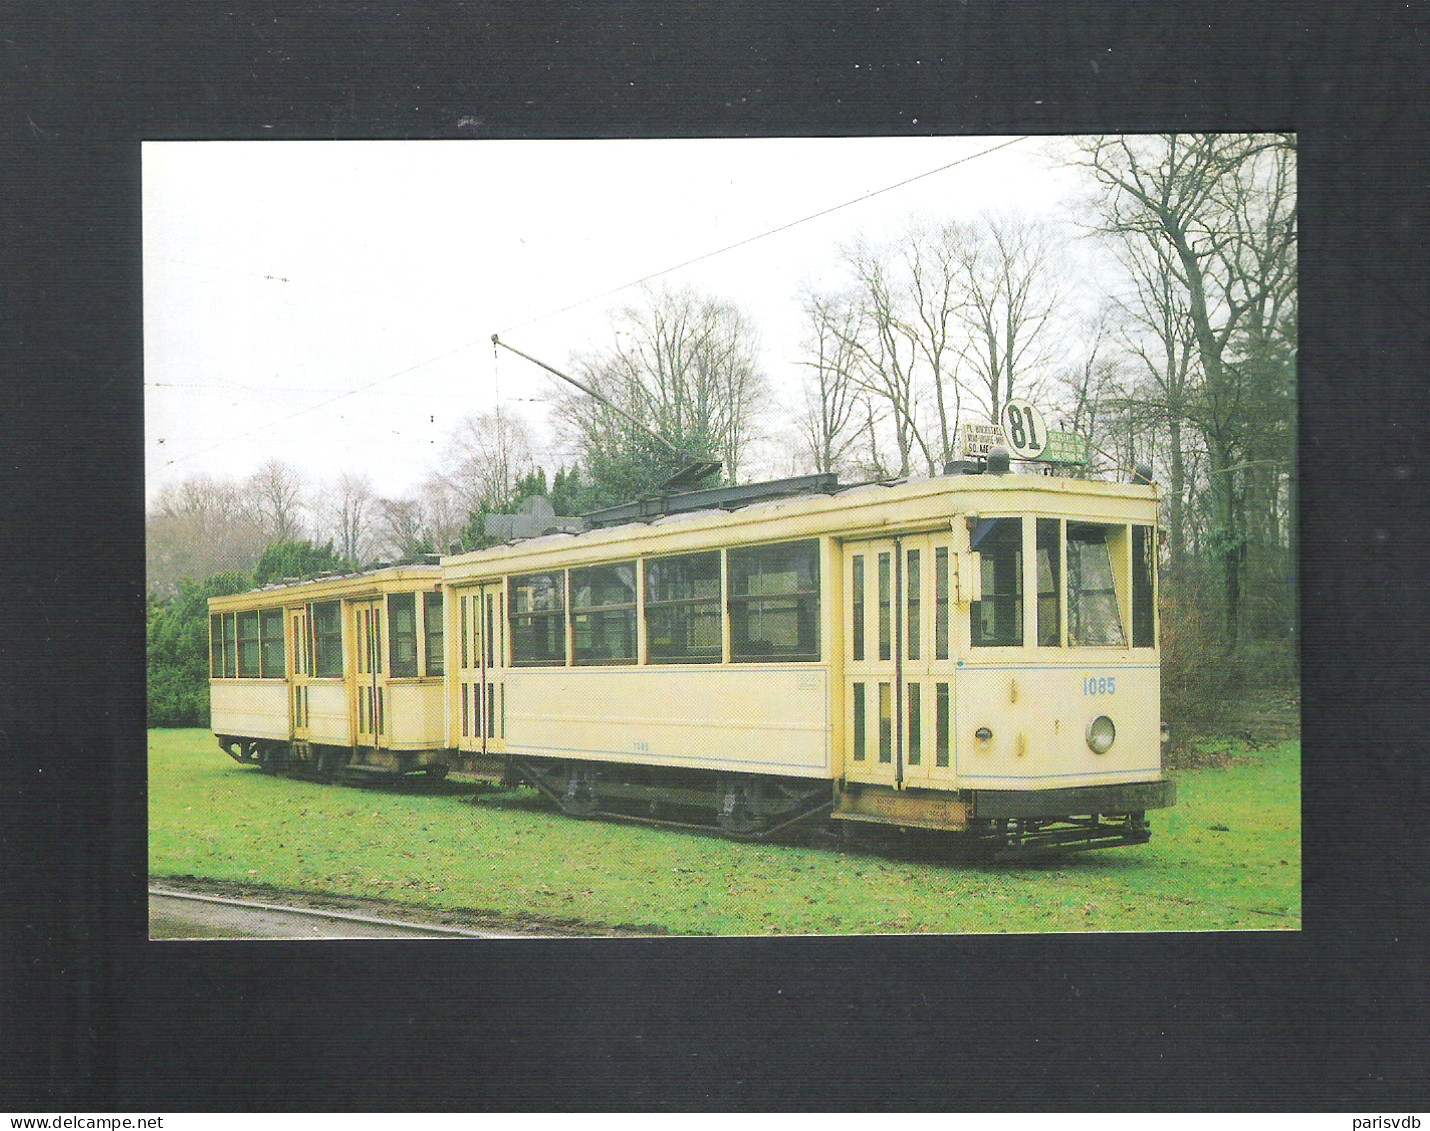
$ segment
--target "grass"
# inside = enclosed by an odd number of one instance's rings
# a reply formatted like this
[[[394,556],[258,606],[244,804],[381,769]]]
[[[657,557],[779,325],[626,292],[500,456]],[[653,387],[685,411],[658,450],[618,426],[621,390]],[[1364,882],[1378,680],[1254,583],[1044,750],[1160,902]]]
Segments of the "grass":
[[[1098,851],[1042,865],[995,866],[958,863],[950,853],[896,846],[883,853],[791,845],[748,845],[688,832],[569,819],[547,809],[528,790],[480,795],[469,787],[357,787],[272,778],[229,760],[204,730],[150,731],[150,876],[157,880],[187,877],[303,893],[387,899],[430,911],[459,909],[507,921],[655,933],[727,935],[1300,929],[1300,746],[1290,740],[1258,750],[1229,749],[1230,766],[1180,772],[1177,808],[1153,813],[1151,845]]]

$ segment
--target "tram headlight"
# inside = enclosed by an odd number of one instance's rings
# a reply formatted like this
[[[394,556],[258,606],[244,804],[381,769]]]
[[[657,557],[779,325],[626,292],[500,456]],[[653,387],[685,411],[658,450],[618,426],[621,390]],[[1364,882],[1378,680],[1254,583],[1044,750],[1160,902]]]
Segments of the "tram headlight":
[[[1095,754],[1104,754],[1110,749],[1114,742],[1116,735],[1115,726],[1110,718],[1104,715],[1096,718],[1089,724],[1086,734],[1086,741]]]

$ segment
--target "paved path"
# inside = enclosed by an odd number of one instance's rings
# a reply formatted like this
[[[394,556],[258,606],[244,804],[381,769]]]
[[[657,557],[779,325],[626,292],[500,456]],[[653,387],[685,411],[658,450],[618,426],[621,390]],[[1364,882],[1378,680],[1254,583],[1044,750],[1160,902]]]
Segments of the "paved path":
[[[168,891],[160,888],[149,888],[150,934],[151,939],[246,939],[325,940],[349,938],[376,939],[417,938],[509,938],[532,937],[511,933],[478,931],[367,916],[356,913],[326,911]]]

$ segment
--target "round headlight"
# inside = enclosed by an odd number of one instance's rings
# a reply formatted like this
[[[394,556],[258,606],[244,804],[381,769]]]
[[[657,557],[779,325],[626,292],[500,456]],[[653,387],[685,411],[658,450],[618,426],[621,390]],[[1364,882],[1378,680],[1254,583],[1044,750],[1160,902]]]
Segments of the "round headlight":
[[[1086,739],[1089,746],[1096,754],[1105,754],[1112,747],[1116,734],[1115,727],[1111,719],[1104,715],[1096,718],[1087,728]]]

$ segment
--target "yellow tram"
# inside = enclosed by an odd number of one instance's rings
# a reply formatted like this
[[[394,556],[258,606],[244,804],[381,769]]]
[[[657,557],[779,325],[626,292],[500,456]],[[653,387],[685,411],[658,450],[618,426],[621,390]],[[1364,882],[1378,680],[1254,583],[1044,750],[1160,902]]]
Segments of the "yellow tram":
[[[568,813],[718,824],[729,836],[758,837],[809,818],[960,832],[1016,853],[1146,842],[1149,810],[1174,804],[1175,786],[1162,769],[1156,569],[1158,491],[1148,482],[1112,483],[1008,471],[1006,459],[970,473],[844,488],[827,475],[648,499],[588,516],[591,528],[442,558],[440,566],[403,566],[211,599],[213,729],[226,752],[272,771],[424,773],[535,786]]]
[[[443,607],[439,569],[434,565],[392,567],[365,573],[326,577],[210,599],[211,717],[220,746],[238,761],[258,764],[270,772],[289,770],[332,776],[336,771],[445,774],[449,764],[446,741]]]
[[[987,473],[841,488],[829,477],[700,492],[631,504],[592,517],[597,527],[445,558],[449,736],[456,768],[530,782],[572,814],[711,818],[731,836],[756,836],[823,812],[839,820],[964,832],[1017,851],[1147,841],[1147,811],[1174,803],[1174,786],[1162,770],[1155,553],[1159,495],[1148,483],[1117,484],[1030,474]]]

